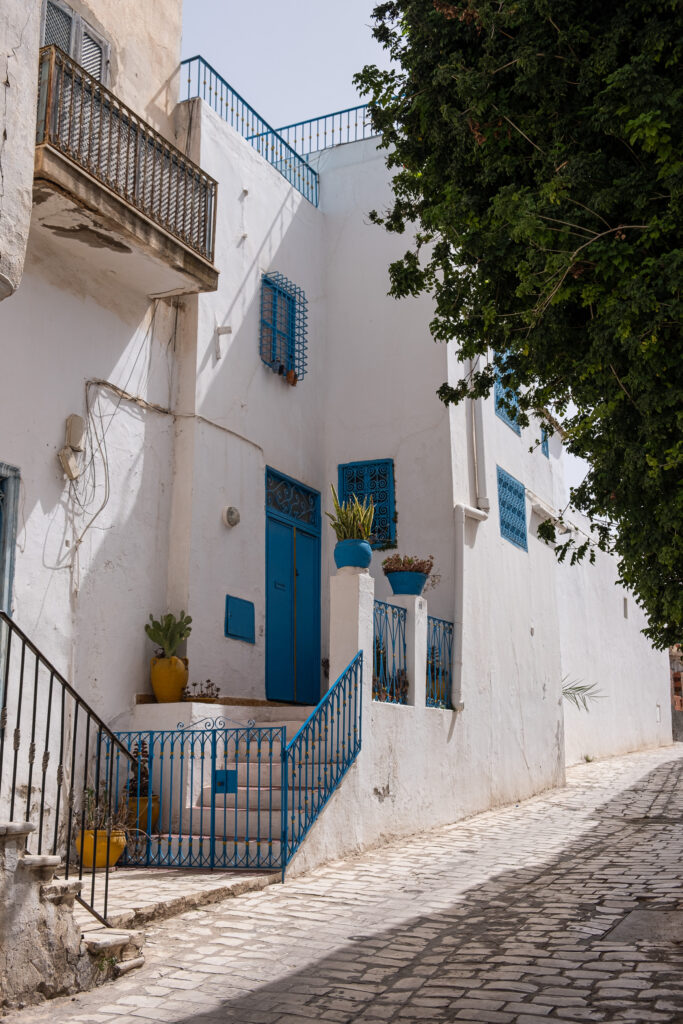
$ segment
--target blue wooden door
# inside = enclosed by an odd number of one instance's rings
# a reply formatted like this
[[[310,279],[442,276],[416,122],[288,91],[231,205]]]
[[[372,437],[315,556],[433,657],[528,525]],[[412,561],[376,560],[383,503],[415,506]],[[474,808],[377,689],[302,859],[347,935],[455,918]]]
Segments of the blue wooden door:
[[[267,475],[266,500],[266,693],[267,699],[316,705],[320,696],[320,527],[319,494],[269,469]]]

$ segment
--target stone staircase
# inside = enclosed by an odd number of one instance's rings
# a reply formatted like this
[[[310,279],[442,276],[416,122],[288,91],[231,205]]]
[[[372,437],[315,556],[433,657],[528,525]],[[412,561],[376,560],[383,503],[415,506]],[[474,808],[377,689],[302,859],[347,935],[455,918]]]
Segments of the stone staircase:
[[[18,1007],[47,998],[86,990],[142,964],[142,932],[98,928],[84,936],[74,917],[74,902],[84,883],[78,879],[62,879],[54,876],[62,864],[59,856],[27,854],[24,848],[35,826],[30,822],[0,821],[0,994],[0,1008]]]

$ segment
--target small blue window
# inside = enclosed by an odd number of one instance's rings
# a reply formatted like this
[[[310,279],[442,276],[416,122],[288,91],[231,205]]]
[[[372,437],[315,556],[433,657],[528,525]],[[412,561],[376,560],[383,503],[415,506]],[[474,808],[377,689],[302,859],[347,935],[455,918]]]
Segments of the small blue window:
[[[516,412],[518,404],[517,397],[510,388],[506,388],[497,372],[495,379],[494,390],[495,412],[517,435],[521,435],[521,430],[517,420]],[[503,404],[506,400],[514,406],[515,414],[511,415]]]
[[[225,622],[225,636],[242,640],[249,643],[255,643],[255,612],[254,603],[228,595],[226,599]]]
[[[365,461],[339,465],[338,470],[338,487],[339,499],[343,502],[355,494],[361,500],[372,497],[374,502],[374,513],[372,547],[378,549],[393,547],[396,543],[396,529],[394,468],[393,459]]]
[[[526,502],[525,487],[521,482],[497,466],[497,477],[499,512],[501,536],[523,550],[527,552]]]
[[[305,376],[307,364],[307,302],[304,292],[280,273],[270,273],[262,277],[260,337],[260,354],[262,361],[291,384],[295,384]]]
[[[548,435],[547,428],[543,427],[541,429],[541,450],[543,454],[546,458],[549,458],[549,440]]]

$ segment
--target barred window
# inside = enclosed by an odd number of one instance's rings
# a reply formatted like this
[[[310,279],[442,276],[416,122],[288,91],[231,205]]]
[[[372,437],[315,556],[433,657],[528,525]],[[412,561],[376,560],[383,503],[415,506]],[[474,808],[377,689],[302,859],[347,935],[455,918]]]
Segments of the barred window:
[[[307,303],[305,293],[280,273],[270,273],[262,277],[260,337],[260,355],[263,362],[293,385],[304,377],[307,369]]]
[[[342,502],[350,498],[355,494],[361,500],[372,497],[374,504],[373,533],[371,542],[373,548],[386,548],[396,546],[396,528],[394,470],[393,459],[384,459],[343,464],[338,467],[338,486],[339,498]]]

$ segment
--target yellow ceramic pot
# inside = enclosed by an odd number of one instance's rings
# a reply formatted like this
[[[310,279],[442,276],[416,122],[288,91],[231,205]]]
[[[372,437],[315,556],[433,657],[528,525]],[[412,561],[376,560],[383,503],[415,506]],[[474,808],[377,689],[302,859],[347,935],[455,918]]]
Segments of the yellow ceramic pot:
[[[151,658],[151,684],[157,702],[180,702],[182,698],[182,692],[188,681],[188,658],[173,657],[169,658]]]
[[[85,829],[82,834],[78,834],[76,838],[76,848],[79,854],[81,853],[81,842],[83,843],[82,858],[82,867],[87,868],[103,868],[107,866],[107,834],[106,829]],[[114,866],[123,854],[126,846],[126,833],[121,830],[112,830],[109,845],[109,867]],[[97,846],[95,852],[95,832],[97,832]]]
[[[128,820],[130,827],[146,832],[148,823],[148,806],[149,798],[145,797],[136,798],[135,796],[130,796],[128,802]],[[153,831],[157,823],[159,815],[159,797],[154,793],[151,798],[152,804],[150,829]]]

